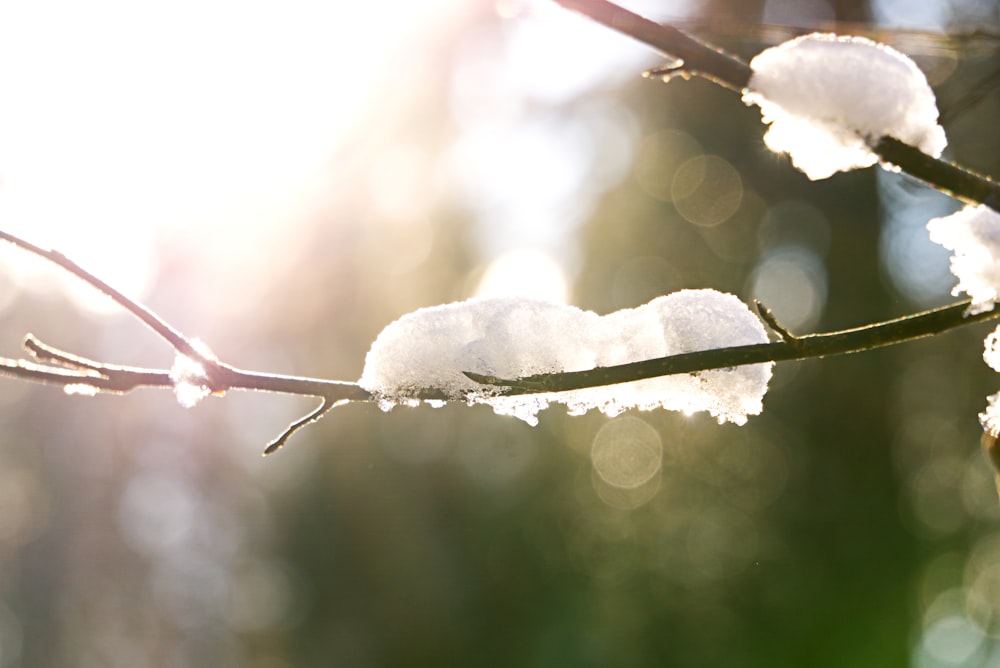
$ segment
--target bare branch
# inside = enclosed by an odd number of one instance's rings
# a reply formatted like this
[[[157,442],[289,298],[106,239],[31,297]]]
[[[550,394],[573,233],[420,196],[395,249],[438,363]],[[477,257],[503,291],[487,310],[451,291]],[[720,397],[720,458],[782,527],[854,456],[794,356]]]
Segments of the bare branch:
[[[128,392],[140,387],[173,387],[173,382],[168,371],[164,371],[112,365],[104,365],[99,369],[45,365],[23,360],[0,358],[0,375],[35,382],[59,385],[64,387],[74,385],[87,385],[99,391],[119,394]]]
[[[0,239],[49,261],[108,296],[165,340],[176,352],[198,362],[205,371],[205,385],[213,394],[221,394],[230,389],[240,389],[320,397],[322,401],[321,407],[292,424],[282,435],[268,446],[268,453],[276,450],[302,427],[317,420],[334,407],[350,401],[368,401],[371,394],[354,383],[242,371],[224,363],[199,349],[193,342],[148,308],[134,301],[57,251],[40,247],[12,234],[0,230]],[[22,345],[38,362],[0,358],[0,375],[36,382],[60,385],[68,390],[79,387],[95,392],[126,393],[140,387],[176,388],[177,380],[170,371],[109,364],[88,359],[45,344],[32,334],[27,334]]]
[[[558,4],[585,15],[595,21],[644,43],[670,57],[683,61],[683,69],[693,75],[704,77],[722,86],[738,92],[745,88],[753,72],[746,63],[731,55],[697,40],[672,26],[659,24],[605,0],[555,0]]]
[[[348,400],[343,400],[335,402],[323,397],[321,404],[314,410],[288,426],[285,431],[270,443],[266,447],[263,453],[264,456],[269,455],[281,448],[293,434],[302,428],[320,419],[333,408],[346,402]]]
[[[0,358],[0,375],[35,382],[58,385],[68,390],[75,388],[118,394],[124,394],[140,387],[175,388],[176,380],[170,371],[109,364],[90,360],[55,348],[28,334],[23,344],[34,357],[46,363]],[[268,445],[265,454],[270,454],[283,446],[294,433],[319,419],[333,408],[350,402],[372,400],[370,393],[354,383],[311,378],[248,372],[218,363],[215,394],[220,394],[231,389],[247,390],[319,397],[322,401],[318,408],[293,423],[277,438]],[[439,393],[428,393],[428,398],[440,398]]]
[[[780,336],[783,341],[791,343],[798,338],[778,322],[776,317],[771,310],[759,301],[754,299],[754,305],[760,318],[775,332]]]
[[[905,173],[918,179],[944,193],[967,204],[983,204],[996,211],[1000,211],[1000,183],[953,163],[932,157],[892,137],[887,136],[879,139],[870,149],[885,162],[897,166]]]
[[[45,363],[51,363],[71,369],[90,370],[102,375],[110,369],[108,365],[84,358],[58,349],[46,344],[29,332],[21,344],[35,359]]]
[[[42,248],[10,233],[0,230],[0,240],[4,240],[22,249],[48,260],[106,295],[159,335],[177,352],[203,364],[210,379],[216,362],[201,351],[186,337],[146,307],[132,300],[116,289],[81,267],[58,251]]]

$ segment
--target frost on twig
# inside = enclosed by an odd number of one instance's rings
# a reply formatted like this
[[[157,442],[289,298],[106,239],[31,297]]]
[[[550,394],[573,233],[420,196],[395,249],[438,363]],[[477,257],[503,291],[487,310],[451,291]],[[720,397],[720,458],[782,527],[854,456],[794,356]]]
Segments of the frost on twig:
[[[212,393],[204,360],[217,361],[206,345],[198,339],[191,339],[192,346],[202,355],[201,361],[177,352],[174,363],[170,371],[170,377],[174,384],[173,387],[175,396],[179,404],[186,408],[190,408]]]
[[[888,46],[860,37],[841,37],[829,34],[813,34],[800,37],[761,52],[750,63],[753,73],[743,97],[745,103],[759,105],[764,123],[771,124],[763,140],[772,150],[789,154],[794,166],[814,180],[827,178],[836,172],[871,166],[879,159],[872,149],[880,137],[891,136],[937,158],[947,144],[944,131],[938,124],[938,111],[934,95],[923,74],[911,59]]]
[[[711,290],[686,290],[655,299],[646,305],[602,316],[570,306],[522,298],[478,299],[420,310],[403,317],[386,327],[371,347],[359,385],[371,391],[384,409],[418,400],[428,387],[438,389],[445,398],[488,404],[498,413],[512,415],[536,425],[537,413],[553,402],[566,404],[571,414],[581,414],[593,408],[614,416],[632,407],[646,410],[660,408],[691,413],[705,410],[722,422],[746,423],[747,416],[759,413],[771,373],[771,363],[712,370],[578,390],[506,396],[496,388],[473,382],[467,374],[511,378],[607,367],[695,351],[764,343],[769,340],[761,322],[737,297]]]

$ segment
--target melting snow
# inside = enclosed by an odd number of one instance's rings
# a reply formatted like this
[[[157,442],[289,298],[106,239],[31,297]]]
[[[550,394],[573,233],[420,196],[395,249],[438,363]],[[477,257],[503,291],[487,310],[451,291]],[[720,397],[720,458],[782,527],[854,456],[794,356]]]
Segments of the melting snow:
[[[827,178],[836,172],[874,165],[878,158],[868,147],[882,136],[892,136],[937,158],[946,145],[945,131],[937,124],[938,112],[934,95],[921,71],[908,57],[888,46],[860,37],[841,37],[830,34],[811,34],[794,39],[760,53],[750,62],[754,73],[744,94],[744,102],[760,106],[763,121],[771,125],[763,139],[772,151],[788,153],[794,165],[812,180]]]
[[[464,376],[463,371],[513,379],[534,374],[584,370],[667,356],[684,352],[767,342],[767,333],[759,320],[737,297],[712,290],[686,290],[658,298],[642,306],[601,316],[574,307],[526,298],[482,298],[413,311],[386,327],[372,344],[359,385],[372,392],[386,411],[398,404],[412,405],[423,390],[438,389],[450,398],[491,405],[497,413],[512,415],[536,425],[538,412],[553,402],[566,404],[571,414],[581,414],[594,407],[611,416],[633,407],[645,410],[662,408],[690,413],[705,410],[722,422],[745,423],[748,415],[759,414],[773,365],[769,363],[664,377],[568,392],[505,397],[496,396],[497,389],[481,385]]]

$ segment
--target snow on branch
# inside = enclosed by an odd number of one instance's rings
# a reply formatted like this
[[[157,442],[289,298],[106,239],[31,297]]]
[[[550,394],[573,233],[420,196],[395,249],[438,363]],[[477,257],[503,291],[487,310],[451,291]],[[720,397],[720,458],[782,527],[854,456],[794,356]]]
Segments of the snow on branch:
[[[478,299],[419,310],[404,316],[384,329],[371,347],[359,385],[370,391],[385,409],[415,400],[425,388],[438,388],[449,398],[491,405],[497,413],[511,415],[537,425],[537,413],[553,402],[564,403],[575,416],[595,408],[612,417],[632,407],[647,410],[662,408],[689,413],[707,411],[720,422],[745,423],[748,415],[759,414],[771,374],[771,363],[726,368],[594,388],[505,397],[496,387],[472,381],[473,376],[511,378],[605,368],[695,351],[765,343],[769,340],[763,324],[737,297],[712,290],[685,290],[655,299],[642,306],[601,316],[574,307],[526,298],[500,298]]]
[[[932,219],[927,225],[931,240],[954,252],[950,261],[952,273],[960,279],[952,291],[952,295],[967,294],[972,300],[969,313],[977,313],[992,310],[1000,297],[1000,214],[985,206],[974,207],[970,206],[948,216]]]
[[[310,396],[321,400],[314,410],[294,422],[266,447],[265,455],[279,449],[299,429],[319,419],[336,406],[352,402],[377,401],[384,406],[458,400],[489,404],[502,413],[511,413],[528,420],[552,401],[564,402],[573,413],[595,408],[611,413],[633,407],[709,412],[721,420],[740,422],[759,411],[773,362],[830,356],[901,343],[968,324],[1000,317],[1000,309],[967,315],[968,301],[842,332],[795,336],[777,324],[767,310],[757,305],[761,317],[781,339],[768,343],[764,328],[737,298],[709,290],[684,291],[659,298],[644,306],[601,317],[575,308],[529,301],[484,300],[417,311],[389,325],[373,345],[359,383],[245,371],[225,364],[144,306],[135,303],[60,254],[0,231],[0,238],[47,259],[102,292],[162,336],[185,361],[171,370],[145,369],[90,360],[49,346],[28,334],[23,343],[33,360],[0,358],[0,375],[61,386],[70,394],[125,393],[142,386],[174,390],[179,400],[243,390]],[[507,380],[495,374],[536,374]]]
[[[935,158],[939,157],[946,145],[945,133],[939,124],[935,97],[923,74],[911,59],[890,47],[862,37],[849,37],[830,34],[810,34],[791,40],[761,52],[749,63],[754,72],[743,95],[744,102],[760,107],[763,121],[770,126],[763,140],[775,152],[788,153],[794,166],[814,180],[826,178],[836,172],[871,166],[879,160],[871,147],[882,136],[892,136]]]
[[[651,72],[668,81],[677,75],[695,75],[743,94],[749,101],[762,106],[766,121],[779,120],[777,131],[772,127],[768,144],[782,151],[794,149],[793,162],[813,178],[822,178],[840,170],[879,163],[902,171],[966,203],[984,204],[1000,212],[1000,183],[938,158],[944,146],[944,134],[937,125],[938,114],[931,91],[911,60],[893,49],[861,38],[841,39],[813,35],[796,39],[761,54],[751,64],[697,40],[674,27],[655,23],[606,0],[555,0],[558,4],[653,47],[673,61],[667,67]],[[814,140],[820,136],[822,151],[792,144],[789,128],[804,131]],[[880,93],[880,88],[901,94],[900,100]],[[901,107],[909,102],[914,109]]]

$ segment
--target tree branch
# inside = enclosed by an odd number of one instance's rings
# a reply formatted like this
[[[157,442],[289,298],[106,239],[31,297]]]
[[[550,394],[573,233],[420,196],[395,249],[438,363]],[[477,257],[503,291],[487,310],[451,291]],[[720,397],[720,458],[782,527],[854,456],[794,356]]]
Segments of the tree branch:
[[[125,309],[169,343],[178,353],[200,362],[210,361],[192,342],[150,310],[127,297],[122,293],[84,269],[58,251],[42,248],[7,232],[0,231],[0,239],[10,243],[55,264],[103,293]]]
[[[584,371],[540,375],[517,379],[503,379],[466,372],[468,377],[480,383],[506,387],[500,394],[509,395],[567,391],[668,375],[734,367],[749,364],[815,358],[862,351],[909,341],[943,332],[967,324],[1000,318],[1000,309],[967,316],[969,301],[962,302],[884,322],[838,332],[795,336],[781,326],[767,308],[757,304],[762,318],[782,339],[776,342],[692,352],[656,359]],[[0,238],[47,259],[100,290],[152,328],[181,354],[191,351],[206,367],[205,388],[218,395],[228,390],[246,390],[318,397],[322,401],[318,407],[289,426],[267,446],[266,455],[278,450],[298,430],[319,419],[335,407],[349,402],[374,400],[372,394],[355,383],[313,378],[259,373],[237,369],[199,351],[192,342],[147,308],[136,304],[57,252],[47,251],[0,230]],[[36,382],[55,384],[72,391],[125,393],[141,387],[176,388],[179,380],[169,371],[103,363],[62,351],[28,334],[23,345],[36,361],[0,358],[0,375]],[[452,400],[437,388],[428,388],[412,398],[424,400]]]
[[[703,77],[732,90],[739,92],[745,88],[752,74],[749,65],[732,55],[697,40],[672,26],[659,24],[605,0],[555,0],[564,7],[576,11],[599,23],[653,47],[665,55],[683,61],[682,68],[690,74]]]
[[[25,337],[24,346],[34,357],[48,364],[0,357],[0,375],[35,382],[62,385],[78,384],[91,386],[96,390],[114,393],[125,393],[142,387],[157,388],[173,388],[176,383],[169,370],[152,369],[119,365],[89,360],[52,347],[30,334]],[[220,394],[228,390],[247,390],[326,398],[333,402],[344,401],[369,401],[371,394],[355,383],[315,378],[261,373],[243,370],[217,362],[220,366],[219,379],[221,386],[213,391]],[[429,393],[427,398],[434,399],[441,397]]]
[[[322,400],[317,408],[288,426],[284,432],[267,446],[265,455],[278,449],[297,431],[343,403],[374,400],[373,395],[356,383],[245,371],[221,362],[143,305],[133,301],[58,252],[42,248],[1,230],[1,239],[49,261],[107,295],[167,342],[179,354],[200,364],[205,373],[179,380],[171,371],[110,364],[91,360],[51,347],[29,334],[23,344],[35,361],[0,358],[0,375],[31,381],[60,385],[71,391],[124,393],[140,387],[175,388],[181,383],[194,383],[217,395],[235,389],[312,396]],[[501,393],[507,395],[565,391],[626,382],[667,375],[733,367],[741,365],[812,358],[863,351],[937,334],[964,325],[1000,317],[1000,309],[967,317],[968,300],[925,312],[840,332],[795,336],[783,328],[765,307],[757,305],[761,317],[782,339],[776,342],[685,353],[668,357],[585,371],[538,375],[516,380],[465,373],[476,382],[507,387]],[[701,76],[727,88],[741,92],[747,85],[753,72],[745,62],[698,41],[673,27],[660,25],[604,0],[555,0],[563,5],[683,61],[671,70]],[[886,161],[960,199],[999,208],[1000,186],[995,182],[925,154],[891,137],[882,137],[872,149]],[[449,400],[439,389],[429,388],[412,398],[426,400]]]
[[[782,341],[682,353],[662,358],[582,371],[536,375],[517,379],[504,379],[466,372],[469,378],[480,383],[507,387],[500,393],[505,396],[549,392],[560,392],[621,383],[669,375],[735,367],[752,364],[817,358],[865,351],[906,342],[941,333],[965,325],[1000,318],[1000,308],[973,315],[965,315],[970,302],[965,301],[879,323],[836,332],[793,336],[783,329],[778,330]]]
[[[259,373],[241,370],[220,361],[185,336],[148,308],[132,300],[57,251],[42,248],[7,232],[0,231],[0,239],[49,261],[105,294],[164,339],[177,353],[200,364],[204,374],[184,381],[201,383],[210,393],[219,394],[234,389],[312,396],[322,399],[321,407],[291,425],[269,445],[265,455],[278,450],[299,428],[317,420],[333,407],[352,401],[367,401],[372,398],[369,392],[354,383],[311,378]],[[102,392],[121,394],[142,387],[177,388],[179,381],[171,371],[110,364],[91,360],[57,349],[28,334],[22,344],[36,361],[0,358],[0,375],[36,382],[61,385],[68,391],[95,393]],[[432,392],[430,398],[440,398]]]
[[[661,25],[605,0],[554,0],[561,6],[578,12],[599,23],[651,46],[669,58],[682,60],[682,64],[669,66],[663,70],[666,80],[675,74],[684,73],[702,77],[730,90],[741,92],[749,86],[753,71],[746,62],[696,39],[669,25]],[[949,162],[934,158],[892,137],[869,138],[870,149],[884,162],[967,204],[983,204],[1000,212],[1000,183]]]

